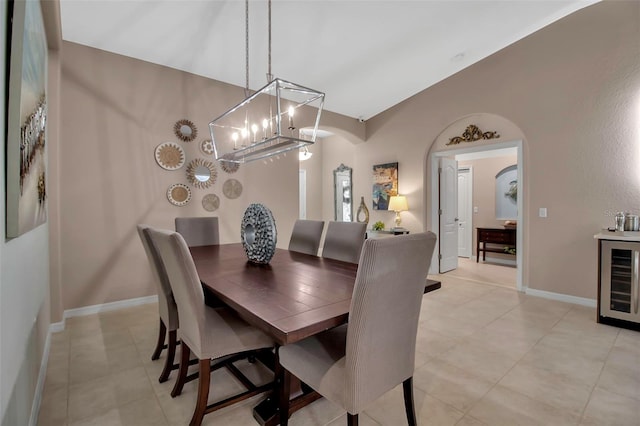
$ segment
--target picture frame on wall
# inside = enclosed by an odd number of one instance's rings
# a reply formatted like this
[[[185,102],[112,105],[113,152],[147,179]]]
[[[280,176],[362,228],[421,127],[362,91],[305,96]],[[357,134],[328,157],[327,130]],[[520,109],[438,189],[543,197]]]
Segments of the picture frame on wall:
[[[373,167],[373,181],[372,204],[373,210],[387,210],[390,197],[393,196],[398,195],[398,162],[375,165]]]
[[[47,82],[47,44],[41,6],[39,0],[9,1],[8,25],[10,37],[7,59],[8,63],[7,118],[7,131],[5,143],[6,173],[6,238],[15,238],[42,224],[47,222],[46,170],[47,166],[46,141],[47,106],[46,86]]]
[[[517,202],[517,165],[511,165],[501,170],[496,176],[496,190],[495,194],[496,204],[496,220],[516,220],[518,215]]]

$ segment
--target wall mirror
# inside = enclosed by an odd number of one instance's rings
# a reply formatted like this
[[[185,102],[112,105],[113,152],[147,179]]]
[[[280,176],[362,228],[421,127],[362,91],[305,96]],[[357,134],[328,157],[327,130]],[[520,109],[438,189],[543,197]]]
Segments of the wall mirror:
[[[177,137],[181,140],[185,142],[189,142],[194,140],[197,136],[197,128],[194,123],[187,119],[183,119],[176,122],[174,126],[174,132]]]
[[[186,171],[189,182],[197,188],[204,189],[208,188],[215,182],[217,175],[216,169],[213,163],[207,160],[197,158],[189,163]]]
[[[341,163],[338,168],[334,170],[334,212],[335,220],[338,221],[351,222],[353,209],[352,202],[352,168],[348,167]]]

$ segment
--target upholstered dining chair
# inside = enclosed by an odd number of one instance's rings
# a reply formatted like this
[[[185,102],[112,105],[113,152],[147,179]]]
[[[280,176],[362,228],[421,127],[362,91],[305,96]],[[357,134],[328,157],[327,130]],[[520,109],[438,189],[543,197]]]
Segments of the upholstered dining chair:
[[[288,248],[288,250],[309,254],[317,256],[325,221],[305,220],[300,219],[295,222]]]
[[[359,264],[349,312],[348,324],[324,332],[295,343],[279,347],[279,360],[283,368],[281,392],[279,399],[281,425],[288,425],[288,391],[291,373],[322,395],[347,410],[348,426],[358,425],[358,415],[369,404],[401,383],[403,387],[406,413],[409,425],[416,425],[412,380],[414,369],[416,334],[425,281],[436,241],[436,236],[430,232],[411,235],[366,240]]]
[[[158,360],[163,349],[167,349],[166,357],[164,367],[160,375],[159,380],[160,383],[167,381],[172,370],[176,368],[174,361],[177,342],[177,330],[179,326],[177,308],[164,266],[148,232],[149,226],[144,224],[138,224],[137,230],[151,268],[154,279],[157,289],[159,314],[160,318],[159,323],[159,332],[156,346],[152,355],[152,360]]]
[[[194,247],[208,245],[219,245],[219,230],[218,217],[175,217],[175,230],[181,234],[189,247]]]
[[[322,252],[322,257],[330,258],[352,263],[358,263],[365,238],[366,227],[366,223],[352,222],[341,222],[329,221]]]
[[[179,334],[182,341],[179,374],[174,387],[171,393],[172,397],[179,395],[188,379],[187,375],[190,356],[192,352],[199,359],[198,390],[196,405],[190,424],[191,426],[200,425],[204,415],[273,388],[272,382],[261,386],[253,385],[232,363],[240,359],[252,356],[259,350],[271,351],[275,345],[272,339],[262,332],[245,322],[230,308],[213,309],[205,305],[203,292],[198,274],[185,239],[179,233],[165,230],[149,229],[151,238],[157,248],[166,271],[177,304],[180,323]],[[210,381],[210,372],[225,366],[248,389],[244,392],[209,405],[208,400]]]

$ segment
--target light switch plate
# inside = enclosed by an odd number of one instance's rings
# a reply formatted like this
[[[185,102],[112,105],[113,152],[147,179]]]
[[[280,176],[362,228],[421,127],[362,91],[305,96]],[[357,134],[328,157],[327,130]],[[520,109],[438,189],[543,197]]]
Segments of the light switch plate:
[[[539,217],[544,218],[548,217],[547,216],[547,208],[539,208]]]

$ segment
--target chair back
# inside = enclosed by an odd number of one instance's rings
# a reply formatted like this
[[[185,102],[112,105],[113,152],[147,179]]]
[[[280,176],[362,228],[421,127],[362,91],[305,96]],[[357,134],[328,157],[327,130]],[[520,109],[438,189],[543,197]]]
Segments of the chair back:
[[[427,276],[436,241],[435,233],[429,232],[366,240],[358,268],[349,314],[346,349],[346,377],[345,408],[352,413],[357,413],[368,403],[374,400],[412,376],[414,369],[416,338],[420,309]]]
[[[203,246],[208,245],[219,245],[219,232],[218,217],[175,217],[175,228],[177,232],[181,234],[189,247]]]
[[[341,222],[329,221],[322,252],[322,257],[334,259],[352,263],[358,263],[365,239],[366,223],[352,222]]]
[[[205,323],[206,308],[202,286],[192,257],[186,242],[182,235],[176,232],[165,230],[150,229],[151,238],[157,248],[167,273],[168,277],[178,309],[180,324],[180,338],[185,341],[190,349],[197,353],[201,352],[202,344],[202,334],[207,331],[200,329]]]
[[[159,310],[160,317],[169,331],[177,330],[178,326],[178,314],[176,305],[164,265],[157,250],[150,236],[149,230],[151,227],[145,224],[138,224],[137,231],[143,246],[154,277],[157,289]]]
[[[324,221],[306,220],[297,220],[294,225],[294,226],[288,248],[289,250],[313,255],[317,256],[324,225]]]

